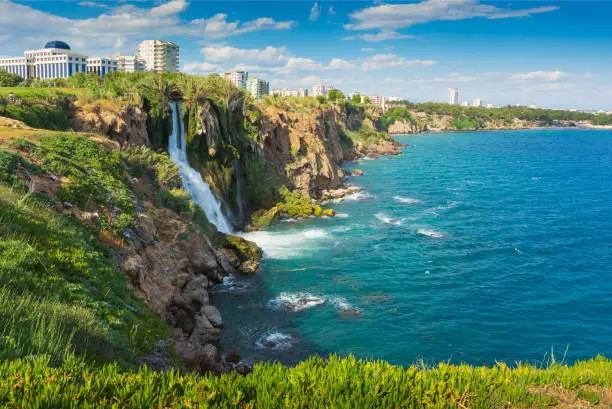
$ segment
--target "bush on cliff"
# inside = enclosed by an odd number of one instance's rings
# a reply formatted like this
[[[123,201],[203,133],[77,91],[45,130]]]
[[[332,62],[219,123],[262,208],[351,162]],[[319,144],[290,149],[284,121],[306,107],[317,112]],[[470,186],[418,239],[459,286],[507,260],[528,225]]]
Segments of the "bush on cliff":
[[[268,210],[261,210],[254,212],[251,218],[253,228],[260,229],[267,227],[283,218],[295,217],[300,218],[305,218],[312,215],[317,216],[326,216],[333,215],[333,213],[323,209],[318,205],[312,203],[308,195],[298,190],[290,191],[286,186],[282,186],[279,190],[279,194],[282,199],[274,206]]]

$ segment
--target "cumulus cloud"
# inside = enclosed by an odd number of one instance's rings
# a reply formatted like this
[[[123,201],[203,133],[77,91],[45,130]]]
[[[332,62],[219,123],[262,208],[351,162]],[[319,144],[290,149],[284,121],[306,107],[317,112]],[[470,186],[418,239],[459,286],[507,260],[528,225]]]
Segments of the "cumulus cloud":
[[[394,54],[377,54],[365,60],[361,65],[362,71],[369,71],[393,68],[399,68],[415,66],[428,66],[435,65],[437,61],[429,60],[410,60]]]
[[[287,49],[284,47],[277,48],[270,46],[260,49],[242,49],[229,46],[208,46],[200,50],[206,60],[215,63],[223,63],[232,62],[237,63],[247,61],[251,63],[263,64],[267,65],[282,64],[289,58]]]
[[[523,73],[519,73],[511,75],[508,79],[515,81],[546,81],[550,82],[554,81],[558,81],[567,77],[569,73],[560,71],[535,71],[533,72]]]
[[[220,67],[216,64],[205,62],[185,62],[183,66],[183,71],[189,74],[206,74],[215,73],[220,71]]]
[[[482,4],[477,0],[425,0],[418,3],[402,4],[383,4],[356,11],[349,15],[352,22],[343,26],[348,30],[362,31],[369,30],[378,30],[382,33],[392,33],[399,29],[407,28],[417,24],[422,24],[432,21],[450,21],[477,18],[500,19],[524,17],[536,14],[551,12],[557,10],[557,6],[548,6],[515,10],[502,8],[491,5]],[[388,39],[401,37],[388,36]]]
[[[103,8],[108,8],[108,5],[103,3],[91,1],[85,1],[77,3],[80,6],[84,7]]]
[[[321,9],[319,5],[315,2],[312,8],[311,8],[309,16],[309,20],[314,22],[318,20],[320,16],[321,12]]]
[[[377,42],[392,39],[402,39],[415,38],[415,36],[402,34],[392,30],[385,30],[374,34],[366,33],[358,35],[358,37],[366,41],[371,42]]]
[[[334,10],[333,6],[330,6],[328,10],[328,14],[335,16],[336,14],[335,10]]]
[[[1,0],[0,5],[0,36],[16,33],[24,33],[18,43],[11,44],[16,49],[39,47],[49,38],[59,38],[68,42],[82,51],[110,52],[116,44],[134,43],[149,36],[178,36],[216,38],[229,37],[261,30],[285,30],[294,27],[295,21],[277,21],[268,17],[264,17],[242,23],[238,21],[228,21],[228,16],[224,14],[217,14],[209,18],[196,19],[191,21],[182,19],[181,14],[189,7],[188,0],[172,0],[150,8],[127,4],[106,9],[98,17],[83,19],[73,19],[59,16],[41,11],[29,6],[6,0]]]

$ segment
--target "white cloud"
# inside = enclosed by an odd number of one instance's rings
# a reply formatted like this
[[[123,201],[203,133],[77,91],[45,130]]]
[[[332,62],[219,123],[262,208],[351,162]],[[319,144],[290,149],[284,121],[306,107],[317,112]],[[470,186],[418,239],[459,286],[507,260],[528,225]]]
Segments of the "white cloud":
[[[377,54],[365,60],[361,65],[362,71],[368,71],[384,69],[417,66],[428,66],[435,65],[437,61],[429,60],[409,60],[404,57],[401,57],[394,54]]]
[[[549,82],[554,81],[558,81],[567,77],[568,73],[560,71],[535,71],[533,72],[523,73],[519,73],[511,75],[509,79],[513,81],[547,81]]]
[[[373,52],[376,50],[373,48],[361,48],[361,50],[359,51],[364,52]]]
[[[239,21],[227,22],[227,14],[219,13],[208,19],[198,19],[191,21],[185,29],[191,34],[196,35],[202,34],[206,37],[215,39],[239,35],[262,30],[283,30],[290,29],[297,24],[292,21],[288,21],[278,22],[271,18],[261,18],[241,24]]]
[[[335,10],[334,10],[333,6],[330,6],[328,10],[328,14],[335,16],[336,14]]]
[[[432,21],[450,21],[476,18],[499,19],[525,17],[535,14],[551,12],[559,8],[555,6],[549,6],[516,10],[500,8],[492,5],[480,4],[478,0],[425,0],[418,3],[402,4],[386,4],[374,6],[353,12],[349,16],[352,22],[343,26],[348,30],[379,30],[383,33],[397,30]],[[388,38],[399,38],[391,36]]]
[[[271,65],[284,63],[289,58],[287,49],[284,47],[277,48],[270,46],[260,49],[242,49],[229,46],[208,46],[200,50],[207,61],[218,63],[235,62],[235,63],[247,61],[253,63]]]
[[[161,37],[176,36],[219,38],[238,35],[260,30],[285,30],[296,26],[294,21],[282,21],[278,22],[271,18],[265,17],[242,23],[238,21],[228,21],[226,14],[218,14],[212,17],[188,21],[181,18],[181,14],[190,6],[188,0],[172,0],[150,8],[126,4],[104,10],[97,17],[84,19],[73,19],[50,14],[25,5],[6,0],[0,0],[0,36],[21,33],[20,40],[11,44],[11,51],[40,47],[50,38],[57,38],[66,41],[79,51],[100,54],[115,52],[114,45],[132,44],[132,50],[136,42],[151,36]]]
[[[366,41],[371,42],[377,42],[392,39],[402,39],[415,38],[415,36],[402,34],[392,30],[384,30],[374,34],[367,33],[358,35],[358,37]]]
[[[83,1],[78,3],[79,6],[85,7],[100,8],[104,8],[104,9],[108,8],[108,5],[100,2],[90,1]]]
[[[183,66],[183,71],[189,74],[206,74],[215,73],[220,71],[220,67],[218,65],[206,62],[185,62]]]
[[[318,20],[321,12],[321,9],[319,5],[315,2],[313,6],[310,11],[309,18],[309,20],[314,22]]]

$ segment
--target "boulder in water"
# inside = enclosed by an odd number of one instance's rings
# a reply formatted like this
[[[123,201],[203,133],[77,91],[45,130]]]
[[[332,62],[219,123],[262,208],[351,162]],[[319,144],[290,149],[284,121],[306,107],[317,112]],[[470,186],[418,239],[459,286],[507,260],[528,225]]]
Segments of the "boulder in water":
[[[250,275],[255,273],[263,255],[263,250],[254,243],[241,237],[223,233],[217,232],[213,238],[214,245],[219,248],[223,258],[237,270],[244,274]]]

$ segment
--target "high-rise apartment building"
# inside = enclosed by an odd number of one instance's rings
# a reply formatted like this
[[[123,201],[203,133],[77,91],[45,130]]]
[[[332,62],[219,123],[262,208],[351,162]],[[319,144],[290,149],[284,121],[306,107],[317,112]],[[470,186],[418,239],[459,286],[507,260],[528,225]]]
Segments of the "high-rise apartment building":
[[[321,96],[327,96],[327,91],[325,85],[318,83],[316,84],[314,84],[312,89],[313,93],[312,93],[314,97]]]
[[[236,87],[242,89],[247,89],[248,72],[242,71],[229,71],[231,72],[226,72],[224,75],[226,79],[233,83]]]
[[[449,104],[454,105],[458,105],[459,103],[459,92],[458,88],[450,88],[448,89],[449,95]]]
[[[369,96],[371,105],[372,104],[377,105],[384,109],[386,100],[384,96],[372,95],[373,96]]]
[[[162,72],[178,72],[179,66],[179,46],[176,44],[171,42],[159,40],[145,40],[139,44],[138,55],[144,60],[146,69],[147,71]]]
[[[473,101],[472,106],[476,107],[480,107],[482,106],[482,102],[480,98],[476,97]]]
[[[122,54],[111,58],[117,62],[117,70],[120,72],[138,72],[146,70],[145,63],[144,59],[136,55]]]
[[[269,94],[269,83],[262,79],[253,77],[247,79],[246,86],[247,91],[254,97],[259,100],[263,95]]]
[[[306,88],[299,88],[297,93],[298,97],[307,97],[309,94],[308,89]]]

